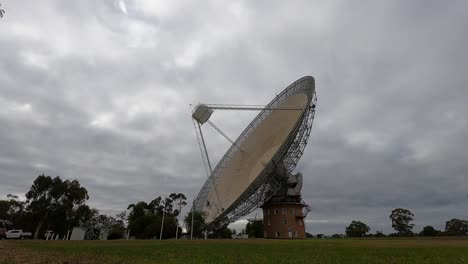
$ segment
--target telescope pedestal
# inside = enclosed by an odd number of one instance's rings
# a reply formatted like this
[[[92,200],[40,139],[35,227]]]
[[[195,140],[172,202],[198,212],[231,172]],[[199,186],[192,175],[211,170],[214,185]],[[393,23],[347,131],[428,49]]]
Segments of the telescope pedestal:
[[[263,213],[264,237],[271,239],[306,239],[305,231],[303,209],[305,206],[301,201],[301,195],[278,195],[274,196],[262,205]]]

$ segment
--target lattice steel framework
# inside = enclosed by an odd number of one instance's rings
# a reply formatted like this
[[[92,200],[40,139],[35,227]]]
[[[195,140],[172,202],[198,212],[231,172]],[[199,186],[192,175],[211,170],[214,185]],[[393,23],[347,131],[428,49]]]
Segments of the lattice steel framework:
[[[206,229],[213,230],[219,229],[226,226],[230,223],[251,212],[264,202],[273,196],[277,190],[281,187],[285,173],[289,173],[293,171],[303,153],[310,134],[315,114],[315,110],[317,99],[315,92],[315,83],[313,77],[307,76],[296,81],[285,89],[260,112],[241,134],[219,162],[203,186],[194,203],[195,210],[201,211],[209,193],[214,186],[218,177],[222,175],[223,169],[229,162],[238,148],[235,146],[241,146],[259,125],[264,120],[277,108],[286,100],[290,97],[300,93],[305,93],[308,97],[308,102],[298,121],[285,141],[259,175],[252,183],[238,198],[234,203],[223,211],[211,222],[207,224]]]

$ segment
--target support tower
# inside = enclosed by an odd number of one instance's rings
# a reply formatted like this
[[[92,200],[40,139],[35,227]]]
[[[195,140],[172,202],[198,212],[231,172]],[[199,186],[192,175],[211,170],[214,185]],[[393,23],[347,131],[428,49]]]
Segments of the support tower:
[[[306,239],[304,218],[310,210],[308,206],[302,201],[301,193],[300,193],[302,186],[302,174],[299,173],[295,175],[289,174],[281,189],[261,206],[263,210],[264,228],[264,237],[271,239]]]

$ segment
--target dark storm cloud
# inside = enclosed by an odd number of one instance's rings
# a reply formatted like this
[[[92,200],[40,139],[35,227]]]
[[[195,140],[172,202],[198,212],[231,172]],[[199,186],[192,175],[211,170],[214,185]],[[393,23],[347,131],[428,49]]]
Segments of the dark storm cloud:
[[[318,109],[310,142],[297,168],[304,174],[303,198],[312,206],[307,228],[311,233],[339,233],[351,221],[357,219],[367,222],[373,230],[391,231],[388,215],[394,207],[406,207],[415,213],[417,229],[430,224],[442,229],[445,221],[453,217],[467,218],[468,175],[466,130],[468,125],[466,101],[468,97],[466,69],[468,65],[466,16],[468,7],[465,1],[373,1],[354,3],[343,1],[280,1],[187,3],[183,1],[82,1],[76,2],[54,1],[35,2],[5,0],[1,5],[9,14],[0,20],[0,195],[25,193],[34,178],[40,173],[78,179],[90,192],[90,204],[99,208],[123,210],[127,204],[172,192],[182,192],[195,197],[206,177],[191,124],[189,104],[201,102],[214,103],[265,104],[291,82],[304,75],[312,75],[317,79]],[[256,113],[218,113],[213,114],[213,121],[234,138]],[[207,127],[208,145],[215,163],[229,146],[224,139]]]

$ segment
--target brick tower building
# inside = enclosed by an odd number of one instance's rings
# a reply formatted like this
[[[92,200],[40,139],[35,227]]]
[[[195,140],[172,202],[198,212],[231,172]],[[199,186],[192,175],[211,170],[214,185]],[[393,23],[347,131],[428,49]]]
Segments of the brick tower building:
[[[287,239],[305,239],[305,231],[303,209],[306,206],[301,202],[301,198],[300,194],[295,196],[274,196],[262,205],[264,220],[264,238]]]
[[[302,187],[302,174],[299,173],[294,175],[290,174],[284,179],[288,179],[283,184],[282,188],[273,196],[260,207],[263,209],[264,237],[266,238],[279,239],[306,239],[304,219],[310,209],[302,200],[300,191]]]

